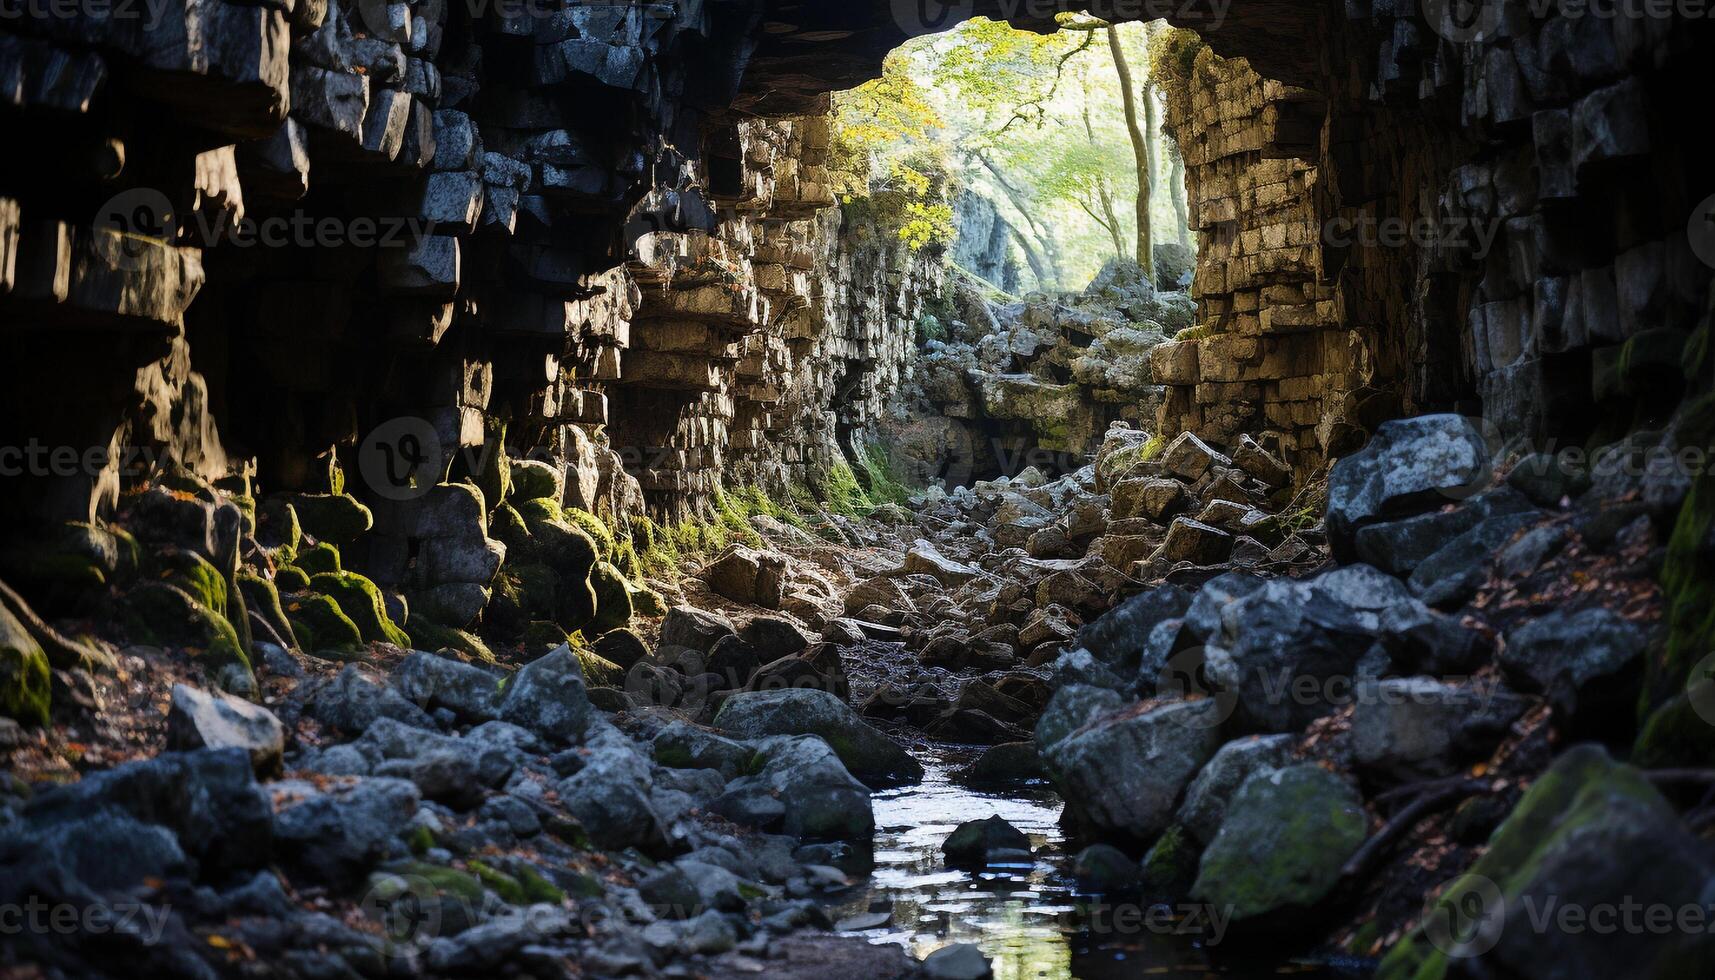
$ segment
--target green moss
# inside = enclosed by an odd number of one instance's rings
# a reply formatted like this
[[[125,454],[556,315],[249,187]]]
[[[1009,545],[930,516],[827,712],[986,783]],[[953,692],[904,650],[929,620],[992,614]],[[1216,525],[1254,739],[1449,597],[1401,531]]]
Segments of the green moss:
[[[626,671],[617,664],[602,657],[587,646],[580,635],[574,635],[571,639],[571,649],[578,657],[586,680],[591,686],[602,687],[621,687],[625,681]]]
[[[290,623],[284,611],[275,583],[263,578],[246,568],[241,568],[238,574],[238,586],[244,596],[247,608],[258,615],[273,628],[288,645],[296,646],[297,642]]]
[[[1161,835],[1142,860],[1142,875],[1145,894],[1154,897],[1170,897],[1177,899],[1188,892],[1197,875],[1200,850],[1194,838],[1180,825],[1175,825]]]
[[[125,595],[127,621],[135,635],[145,643],[189,649],[207,669],[217,671],[230,666],[250,674],[250,663],[237,632],[229,621],[184,590],[166,582],[143,582]]]
[[[351,496],[341,493],[326,494],[290,494],[286,499],[295,513],[302,530],[320,541],[346,545],[373,528],[374,519],[371,511]]]
[[[485,437],[483,447],[468,460],[473,464],[470,476],[472,483],[481,490],[485,501],[490,506],[498,506],[507,499],[511,491],[511,462],[505,447],[506,423],[489,418],[485,423]]]
[[[1204,324],[1183,329],[1174,334],[1172,338],[1173,342],[1183,342],[1200,340],[1212,335],[1214,332],[1212,324]]]
[[[523,862],[515,862],[515,877],[522,888],[526,902],[530,904],[545,903],[558,905],[565,901],[566,895],[564,891],[545,878],[532,866]]]
[[[275,584],[278,591],[286,593],[295,593],[309,590],[310,576],[304,571],[296,567],[287,565],[277,569],[275,577]]]
[[[860,516],[868,512],[874,505],[858,482],[851,466],[842,459],[834,463],[823,475],[816,489],[821,502],[828,511],[845,516]]]
[[[1715,681],[1705,677],[1691,679],[1688,692],[1679,694],[1655,710],[1646,720],[1633,746],[1630,760],[1636,765],[1648,768],[1699,767],[1715,764],[1715,725],[1705,719],[1693,706],[1691,699],[1694,695],[1704,704],[1715,704]]]
[[[447,867],[414,860],[398,868],[397,874],[407,877],[413,877],[426,881],[437,893],[454,897],[476,907],[482,902],[484,883],[475,875]]]
[[[596,601],[596,615],[582,630],[588,635],[594,636],[627,626],[633,616],[633,607],[629,589],[629,584],[614,566],[607,562],[598,562],[592,571],[590,578],[590,585],[594,592]]]
[[[522,885],[513,877],[476,860],[472,860],[467,863],[470,870],[487,890],[492,892],[510,905],[522,905],[527,904],[526,892]]]
[[[667,609],[665,599],[657,592],[651,588],[638,586],[628,581],[629,592],[634,614],[649,617],[658,617],[665,616]]]
[[[309,592],[291,599],[286,606],[286,614],[298,639],[305,652],[350,654],[359,650],[364,642],[361,630],[345,613],[337,601],[330,596]]]
[[[419,825],[406,835],[406,844],[414,855],[421,856],[438,845],[432,831],[425,825]]]
[[[312,547],[301,551],[293,561],[293,566],[310,575],[325,573],[337,573],[343,569],[338,548],[328,542],[320,542]]]
[[[184,549],[168,548],[157,553],[151,558],[152,571],[159,580],[167,581],[188,593],[203,605],[223,616],[229,615],[227,581],[215,567],[198,553]]]
[[[419,648],[433,652],[452,651],[483,663],[496,663],[497,659],[491,649],[477,636],[467,631],[439,625],[423,618],[412,616],[411,631]]]
[[[553,500],[540,498],[516,503],[515,509],[527,526],[532,525],[539,521],[564,521],[564,512],[560,505]]]
[[[906,487],[895,463],[885,448],[877,445],[862,446],[857,460],[868,498],[875,504],[888,503],[907,504],[912,492]]]
[[[611,560],[615,549],[615,540],[612,532],[602,520],[590,512],[577,508],[564,508],[562,512],[564,520],[583,531],[596,543],[599,555]]]
[[[1715,649],[1715,556],[1709,544],[1715,523],[1715,475],[1705,472],[1697,476],[1679,514],[1668,544],[1660,581],[1667,606],[1667,639],[1648,659],[1640,722],[1658,707],[1684,690],[1694,664]]]
[[[384,642],[409,649],[412,641],[407,633],[392,622],[386,611],[384,600],[377,586],[365,577],[352,572],[320,573],[311,578],[311,589],[333,599],[345,615],[357,628],[365,642]]]
[[[560,500],[563,490],[561,477],[555,466],[545,462],[530,460],[514,460],[511,464],[511,493],[509,499],[516,502],[538,499]]]
[[[0,716],[11,717],[22,725],[48,725],[51,700],[51,670],[46,654],[22,624],[4,605],[0,603]]]

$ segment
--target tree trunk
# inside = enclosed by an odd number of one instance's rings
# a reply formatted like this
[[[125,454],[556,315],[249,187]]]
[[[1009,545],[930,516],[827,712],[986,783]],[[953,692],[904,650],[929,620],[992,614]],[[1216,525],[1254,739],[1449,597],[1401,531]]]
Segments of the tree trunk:
[[[1170,146],[1168,192],[1172,203],[1176,221],[1176,237],[1178,242],[1187,248],[1192,247],[1192,238],[1189,226],[1188,205],[1188,189],[1185,183],[1185,171],[1182,153],[1176,143]]]
[[[1052,289],[1065,290],[1064,273],[1058,252],[1049,233],[1038,221],[1028,206],[1028,202],[1018,188],[1009,181],[995,164],[984,155],[978,153],[976,158],[989,173],[1006,196],[1009,202],[1019,214],[1031,233],[1041,245],[1051,264],[1054,280]]]
[[[1109,45],[1122,93],[1128,132],[1133,146],[1138,180],[1137,209],[1137,238],[1136,261],[1153,280],[1152,232],[1150,226],[1151,167],[1149,142],[1140,119],[1138,100],[1129,63],[1117,28],[1110,25],[1107,29]]]
[[[1123,226],[1114,207],[1114,201],[1109,182],[1099,175],[1096,181],[1097,200],[1106,219],[1093,213],[1088,207],[1084,207],[1085,211],[1108,231],[1114,247],[1116,258],[1123,259],[1128,255],[1123,233]],[[1092,147],[1097,145],[1090,109],[1090,103],[1087,94],[1083,102],[1082,116],[1088,140]]]
[[[1040,291],[1046,291],[1051,288],[1049,281],[1049,272],[1039,251],[1029,235],[1021,228],[1012,225],[1012,230]]]

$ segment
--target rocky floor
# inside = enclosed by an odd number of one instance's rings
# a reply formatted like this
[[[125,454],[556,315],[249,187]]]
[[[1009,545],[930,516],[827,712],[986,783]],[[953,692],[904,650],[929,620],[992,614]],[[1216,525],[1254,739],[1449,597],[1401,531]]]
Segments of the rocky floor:
[[[1561,975],[1538,964],[1626,963],[1646,954],[1637,940],[1511,930],[1447,940],[1436,911],[1486,882],[1507,911],[1546,886],[1586,906],[1625,894],[1656,905],[1695,905],[1715,875],[1705,777],[1635,719],[1661,630],[1665,520],[1686,492],[1669,474],[1577,473],[1535,457],[1503,465],[1464,419],[1443,415],[1392,423],[1328,475],[1316,498],[1291,493],[1282,463],[1247,439],[1227,454],[1185,435],[1163,446],[1118,425],[1088,466],[1053,481],[1034,471],[878,508],[864,518],[752,519],[756,536],[653,586],[666,613],[512,667],[374,641],[347,664],[259,642],[253,700],[208,685],[208,665],[151,647],[90,650],[113,663],[55,671],[54,724],[4,730],[9,770],[0,798],[0,906],[25,916],[0,953],[7,974],[243,976],[546,975],[983,976],[989,968],[974,947],[952,946],[925,961],[829,931],[875,829],[870,792],[923,777],[908,747],[924,740],[986,746],[959,778],[996,788],[1048,779],[1066,800],[1065,826],[1087,847],[1071,863],[1087,894],[1219,910],[1222,929],[1290,957],[1400,978],[1492,964],[1513,976]],[[949,866],[978,867],[1027,855],[1031,844],[999,819],[961,826],[945,845]],[[1711,963],[1706,934],[1648,948],[1660,975]],[[1234,949],[1203,933],[1209,957]]]

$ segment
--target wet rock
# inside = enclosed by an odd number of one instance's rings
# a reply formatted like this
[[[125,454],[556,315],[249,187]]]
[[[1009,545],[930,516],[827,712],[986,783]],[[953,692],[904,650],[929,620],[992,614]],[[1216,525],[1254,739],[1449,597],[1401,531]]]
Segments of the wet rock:
[[[868,788],[854,778],[826,742],[815,736],[769,738],[758,745],[759,755],[765,760],[759,772],[733,780],[711,809],[737,822],[802,838],[830,840],[856,840],[868,838],[875,829]]]
[[[675,721],[656,735],[653,741],[654,758],[660,765],[676,768],[704,768],[718,771],[727,779],[735,778],[744,772],[757,755],[757,747],[752,743],[728,738],[683,721]]]
[[[417,651],[408,656],[393,670],[392,683],[403,696],[424,709],[447,708],[462,720],[476,723],[497,719],[501,680],[481,668],[432,653]]]
[[[575,742],[581,739],[591,723],[593,709],[588,699],[579,658],[565,644],[558,649],[525,666],[507,683],[499,709],[500,718],[553,742]]]
[[[637,890],[658,916],[681,919],[693,918],[709,910],[733,912],[743,910],[745,904],[738,877],[729,870],[712,864],[681,858],[672,865],[661,868],[641,881]]]
[[[1139,864],[1122,851],[1111,845],[1098,843],[1084,849],[1075,856],[1072,866],[1073,877],[1086,887],[1102,893],[1117,893],[1136,888],[1140,880]]]
[[[1051,746],[1040,746],[1072,813],[1093,830],[1145,840],[1152,839],[1170,824],[1174,807],[1186,785],[1219,748],[1221,713],[1214,699],[1129,708],[1093,720],[1067,738]]]
[[[1427,677],[1387,679],[1362,685],[1354,692],[1355,707],[1351,723],[1351,749],[1353,761],[1359,766],[1403,777],[1448,775],[1460,769],[1464,760],[1487,757],[1528,705],[1524,698],[1482,681],[1458,686]]]
[[[266,708],[217,692],[207,692],[182,684],[175,684],[172,689],[167,725],[167,742],[170,749],[193,750],[201,748],[239,748],[247,753],[256,772],[264,776],[278,771],[284,749],[284,729],[278,718]]]
[[[1000,816],[994,815],[983,819],[966,821],[960,824],[943,843],[942,851],[949,866],[968,867],[999,863],[1015,863],[1029,860],[1032,849],[1028,838]]]
[[[1114,691],[1077,685],[1069,685],[1055,690],[1034,728],[1034,743],[1044,762],[1051,762],[1051,755],[1063,741],[1097,717],[1116,711],[1127,703],[1127,699]]]
[[[1336,558],[1342,561],[1356,560],[1355,535],[1365,524],[1434,509],[1444,504],[1469,497],[1489,480],[1489,453],[1481,432],[1468,418],[1445,413],[1383,422],[1364,449],[1339,461],[1330,472],[1326,521],[1330,544]]]
[[[1026,782],[1047,777],[1034,742],[1022,741],[998,744],[988,748],[960,773],[963,781],[972,785],[995,785]]]
[[[738,738],[754,739],[778,735],[817,735],[834,748],[851,773],[874,780],[919,780],[923,774],[922,767],[902,747],[862,719],[839,698],[823,690],[797,689],[737,693],[727,699],[714,719],[714,727]]]
[[[1342,866],[1365,841],[1368,822],[1360,795],[1346,781],[1317,765],[1304,764],[1251,775],[1234,795],[1217,835],[1205,851],[1191,893],[1194,898],[1231,911],[1233,923],[1257,926],[1294,924],[1314,912],[1339,881]]]
[[[977,945],[966,943],[947,945],[936,950],[924,959],[922,966],[922,975],[930,980],[983,980],[993,975],[990,964]]]
[[[1531,787],[1492,838],[1486,851],[1430,908],[1426,924],[1444,929],[1449,922],[1460,925],[1438,949],[1421,930],[1398,943],[1382,962],[1378,976],[1400,978],[1451,973],[1451,954],[1488,975],[1543,976],[1623,975],[1657,977],[1705,975],[1715,964],[1715,940],[1706,929],[1592,928],[1557,929],[1548,943],[1537,929],[1513,927],[1539,916],[1550,898],[1558,909],[1640,908],[1685,909],[1706,904],[1708,883],[1715,875],[1715,857],[1707,843],[1687,831],[1673,807],[1640,771],[1611,760],[1599,746],[1581,745],[1569,749]]]
[[[1288,763],[1296,736],[1295,735],[1252,736],[1228,742],[1207,763],[1188,787],[1177,817],[1180,824],[1199,842],[1206,845],[1213,840],[1223,820],[1231,797],[1251,775],[1280,768]]]
[[[724,636],[736,634],[736,630],[729,621],[715,613],[707,612],[688,606],[675,606],[668,610],[661,627],[660,642],[661,646],[674,646],[687,648],[706,654],[712,650],[715,643]]]
[[[1125,693],[1130,691],[1134,685],[1133,679],[1120,676],[1086,649],[1077,649],[1063,654],[1053,663],[1050,673],[1050,683],[1054,686],[1080,685]]]
[[[1187,895],[1196,878],[1202,845],[1180,824],[1167,829],[1146,852],[1140,866],[1141,888],[1145,896],[1159,899],[1178,900]]]

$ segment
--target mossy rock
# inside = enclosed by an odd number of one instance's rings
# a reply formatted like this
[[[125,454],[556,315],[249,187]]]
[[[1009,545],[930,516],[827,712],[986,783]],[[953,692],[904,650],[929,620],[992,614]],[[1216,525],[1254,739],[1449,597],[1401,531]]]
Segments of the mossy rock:
[[[625,683],[626,670],[615,663],[604,658],[580,641],[571,644],[571,649],[579,659],[585,679],[589,685],[597,687],[620,687]]]
[[[1182,825],[1174,825],[1161,835],[1142,860],[1142,886],[1147,897],[1176,901],[1188,893],[1196,879],[1199,865],[1200,849],[1196,840]]]
[[[535,498],[514,502],[514,508],[526,525],[532,525],[539,521],[565,521],[564,512],[558,501],[545,498]]]
[[[552,568],[539,563],[521,563],[509,567],[508,572],[514,581],[519,594],[521,605],[530,619],[547,619],[554,617],[556,606],[556,596],[559,585],[559,578]]]
[[[506,546],[509,555],[522,554],[532,543],[530,532],[524,518],[512,504],[503,504],[494,511],[489,520],[488,535]]]
[[[511,489],[511,461],[505,447],[506,424],[490,419],[485,422],[485,438],[483,446],[466,459],[471,465],[470,482],[480,490],[488,507],[496,507],[508,499]]]
[[[1233,923],[1284,927],[1301,925],[1338,884],[1342,866],[1362,844],[1369,828],[1361,797],[1352,786],[1335,774],[1310,763],[1251,775],[1234,795],[1218,832],[1203,855],[1191,896],[1231,910]]]
[[[427,882],[437,893],[455,898],[476,907],[483,901],[484,884],[476,875],[448,867],[417,861],[413,861],[399,867],[395,874],[408,881],[413,878]],[[387,875],[376,875],[377,879],[392,877]],[[385,886],[379,881],[374,886],[380,888]]]
[[[46,654],[24,626],[4,605],[0,603],[0,715],[17,720],[21,725],[48,725],[51,701],[51,671]]]
[[[1590,909],[1623,901],[1645,909],[1707,907],[1707,883],[1715,873],[1715,854],[1684,827],[1675,808],[1665,800],[1642,771],[1612,760],[1599,746],[1587,744],[1571,747],[1536,781],[1493,835],[1483,855],[1433,902],[1419,928],[1388,952],[1375,975],[1382,980],[1438,980],[1452,973],[1488,976],[1623,976],[1663,980],[1715,975],[1715,938],[1707,930],[1601,929],[1557,929],[1548,937],[1527,926],[1534,905],[1547,895],[1562,907]]]
[[[227,581],[209,561],[199,554],[185,549],[167,547],[150,557],[151,570],[158,579],[169,582],[188,593],[205,606],[224,617],[229,616]]]
[[[557,624],[543,619],[529,623],[522,633],[522,639],[527,659],[535,659],[568,643],[568,634]]]
[[[248,656],[232,623],[181,588],[166,582],[153,581],[140,584],[125,595],[128,622],[142,642],[189,649],[207,671],[229,690],[235,690],[247,679],[254,683]],[[228,676],[228,667],[243,676]]]
[[[588,534],[596,544],[600,555],[606,559],[612,559],[615,549],[615,540],[611,529],[599,518],[588,511],[578,508],[563,508],[563,520]]]
[[[525,890],[517,879],[501,871],[476,860],[469,860],[468,865],[470,870],[487,890],[492,892],[507,904],[518,906],[528,904],[528,898]]]
[[[596,604],[596,615],[582,630],[585,634],[594,637],[628,625],[633,615],[633,607],[628,583],[615,567],[604,561],[596,564],[590,576],[589,583],[595,594]]]
[[[259,616],[272,627],[289,646],[296,647],[297,641],[280,600],[276,584],[247,569],[241,569],[238,575],[238,586],[244,597],[247,608]]]
[[[337,601],[331,597],[311,591],[294,597],[288,601],[285,611],[302,649],[309,654],[333,653],[348,655],[361,650],[364,641],[361,630],[345,613]]]
[[[260,505],[255,535],[259,544],[276,555],[279,560],[288,561],[295,557],[302,541],[302,528],[296,511],[288,499],[277,496],[266,498]]]
[[[508,499],[517,502],[541,499],[560,500],[563,490],[563,483],[560,471],[553,465],[540,460],[512,460],[510,472],[511,493]]]
[[[449,651],[482,663],[496,663],[497,659],[491,649],[477,636],[466,631],[440,625],[423,618],[413,617],[412,634],[419,648],[434,652]]]
[[[411,639],[407,633],[392,622],[386,611],[384,600],[379,589],[370,579],[353,572],[320,573],[311,578],[311,589],[335,600],[366,642],[383,642],[410,649]]]
[[[292,565],[310,576],[325,573],[337,573],[343,569],[338,548],[326,542],[320,542],[312,547],[302,550],[293,561]]]
[[[1668,611],[1664,618],[1667,628],[1666,642],[1647,657],[1645,685],[1639,712],[1640,723],[1647,720],[1657,707],[1687,691],[1693,667],[1715,649],[1715,474],[1701,473],[1696,477],[1680,511],[1668,543],[1660,580]]]
[[[516,577],[503,571],[493,580],[490,596],[481,614],[484,631],[504,642],[514,641],[522,635],[533,618],[525,607],[525,600]]]
[[[546,903],[556,905],[563,903],[567,897],[565,891],[546,879],[532,866],[522,861],[516,861],[514,865],[514,876],[523,889],[526,904]]]
[[[341,493],[327,494],[294,494],[285,498],[295,512],[302,530],[320,541],[343,545],[354,541],[373,527],[374,521],[372,512],[352,496]]]
[[[281,567],[276,570],[275,581],[277,591],[284,593],[295,593],[309,590],[310,575],[301,569],[290,565]]]
[[[638,586],[628,580],[628,586],[634,614],[649,617],[662,617],[666,615],[667,607],[665,599],[656,591],[645,586]]]

